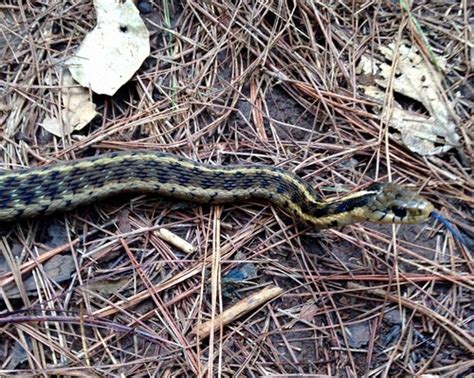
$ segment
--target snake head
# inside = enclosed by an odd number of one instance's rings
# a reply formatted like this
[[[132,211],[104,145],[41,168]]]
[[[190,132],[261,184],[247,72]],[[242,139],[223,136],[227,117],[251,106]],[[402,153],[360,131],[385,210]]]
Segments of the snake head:
[[[380,223],[417,223],[422,221],[429,217],[434,208],[431,202],[416,193],[410,191],[402,186],[392,183],[377,183],[370,186],[367,191],[374,191],[374,196],[372,201],[368,204],[369,210],[369,216],[367,220]]]

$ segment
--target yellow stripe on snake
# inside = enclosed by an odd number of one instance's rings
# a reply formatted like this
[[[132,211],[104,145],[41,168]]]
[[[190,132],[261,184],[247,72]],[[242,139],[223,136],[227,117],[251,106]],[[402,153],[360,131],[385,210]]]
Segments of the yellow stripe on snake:
[[[230,203],[252,199],[269,201],[300,221],[318,228],[336,227],[362,221],[385,223],[417,223],[427,218],[433,209],[433,205],[420,196],[392,183],[374,183],[369,188],[336,199],[323,201],[309,184],[297,176],[281,169],[262,165],[216,166],[202,164],[177,156],[159,152],[139,151],[135,152],[115,153],[36,168],[0,172],[0,221],[10,222],[22,218],[41,216],[57,211],[66,211],[118,193],[132,192],[152,193],[163,196],[204,204],[217,204]]]

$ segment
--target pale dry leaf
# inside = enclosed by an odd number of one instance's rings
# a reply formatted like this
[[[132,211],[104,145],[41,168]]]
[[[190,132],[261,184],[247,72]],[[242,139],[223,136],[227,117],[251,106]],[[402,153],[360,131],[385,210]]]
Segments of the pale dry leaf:
[[[72,133],[72,128],[67,125],[68,124],[64,124],[56,117],[54,117],[46,116],[43,121],[39,123],[40,126],[48,132],[56,136],[61,137],[68,135]]]
[[[381,106],[374,110],[384,117],[389,119],[389,125],[400,131],[399,139],[412,151],[422,155],[432,155],[444,152],[452,148],[441,143],[440,144],[439,135],[444,133],[445,129],[431,117],[429,118],[424,115],[402,109],[397,103],[390,109],[391,113],[387,116],[384,109]],[[375,99],[382,100],[385,94],[379,87],[371,86],[365,86],[364,91],[365,95]]]
[[[441,84],[442,78],[440,74],[428,66],[424,58],[420,55],[415,47],[408,47],[402,43],[399,48],[400,57],[396,67],[396,71],[393,81],[393,87],[395,91],[416,100],[420,101],[425,107],[431,115],[437,118],[441,121],[447,121],[449,117],[448,105],[443,100],[440,95]],[[387,64],[382,64],[380,73],[383,78],[375,81],[380,85],[385,88],[391,75],[392,66]],[[387,59],[393,60],[396,46],[392,43],[388,47],[381,47],[380,49]],[[445,67],[444,61],[441,56],[436,58],[441,67]]]
[[[62,99],[65,110],[63,113],[63,121],[71,126],[73,130],[79,130],[86,126],[97,114],[96,106],[90,99],[90,95],[88,90],[82,87],[77,86],[77,84],[74,80],[69,72],[65,71],[63,75],[63,83],[64,87],[62,90]]]
[[[118,89],[130,79],[150,53],[149,33],[139,14],[137,9],[131,0],[122,1],[96,0],[95,5],[97,17],[97,25],[85,38],[76,54],[66,62],[75,80],[84,86],[99,94],[113,95]]]
[[[456,132],[456,125],[450,115],[450,108],[452,104],[446,101],[441,94],[442,82],[441,74],[430,68],[415,47],[408,47],[403,43],[399,49],[399,57],[393,77],[392,88],[396,92],[420,102],[429,111],[429,116],[405,110],[395,101],[393,109],[375,109],[378,114],[388,120],[390,126],[400,131],[400,137],[404,144],[411,150],[422,155],[432,155],[441,153],[459,145],[459,137]],[[373,79],[371,85],[360,85],[366,95],[382,102],[386,93],[380,89],[387,88],[388,83],[392,76],[392,65],[364,56],[361,60],[357,72],[363,76]],[[395,44],[391,44],[387,47],[381,47],[381,51],[389,61],[394,59]],[[438,57],[439,66],[445,67],[443,59]]]
[[[57,76],[62,77],[61,92],[62,108],[57,116],[47,116],[40,124],[44,129],[55,136],[62,137],[71,134],[74,130],[79,130],[86,126],[97,114],[96,109],[96,105],[90,100],[90,96],[88,90],[79,86],[74,80],[69,72],[64,70],[61,76],[60,71]],[[54,83],[48,83],[51,85]]]

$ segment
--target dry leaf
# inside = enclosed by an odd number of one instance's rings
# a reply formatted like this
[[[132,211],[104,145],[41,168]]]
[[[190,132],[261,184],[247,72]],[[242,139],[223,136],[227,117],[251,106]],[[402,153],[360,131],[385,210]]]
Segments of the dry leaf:
[[[82,87],[78,87],[76,83],[69,72],[64,71],[62,77],[61,92],[61,96],[63,107],[60,112],[62,121],[57,117],[52,117],[48,116],[39,124],[46,130],[52,134],[61,137],[71,134],[73,131],[82,129],[85,126],[97,115],[96,109],[96,105],[90,100],[90,96],[88,90]]]
[[[408,47],[403,43],[399,49],[399,57],[393,79],[393,90],[396,92],[420,102],[429,111],[430,116],[405,110],[395,101],[393,109],[380,109],[375,110],[384,118],[389,119],[389,125],[399,131],[403,143],[411,150],[422,155],[432,155],[444,152],[459,144],[459,137],[456,133],[456,124],[451,120],[450,111],[451,103],[445,101],[440,92],[442,79],[441,74],[430,68],[415,47]],[[380,62],[364,55],[358,67],[358,73],[373,80],[379,86],[369,85],[360,86],[366,95],[374,98],[383,102],[385,92],[380,88],[386,88],[392,75],[392,65]],[[393,60],[395,45],[391,44],[380,49],[388,60]],[[438,62],[443,66],[443,58],[437,57]],[[385,114],[388,110],[391,114]]]
[[[141,18],[137,9],[131,0],[122,1],[96,0],[95,5],[97,17],[97,25],[85,38],[76,55],[68,60],[67,64],[75,80],[85,87],[90,88],[96,93],[101,94],[112,95],[125,83],[130,79],[150,53],[149,38],[149,33]]]
[[[68,135],[72,132],[72,128],[67,125],[63,125],[56,117],[52,117],[46,116],[44,120],[40,122],[40,126],[50,133],[56,136],[61,137]]]

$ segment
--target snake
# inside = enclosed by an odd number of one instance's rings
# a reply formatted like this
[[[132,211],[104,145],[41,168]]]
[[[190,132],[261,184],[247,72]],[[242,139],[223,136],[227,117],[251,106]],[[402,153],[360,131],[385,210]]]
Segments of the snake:
[[[35,167],[0,171],[0,222],[12,222],[25,218],[39,217],[60,211],[64,212],[121,193],[150,193],[160,196],[202,204],[225,204],[251,200],[266,201],[280,208],[292,218],[319,229],[348,225],[363,221],[382,223],[417,223],[426,219],[434,208],[431,202],[403,186],[388,182],[374,182],[364,189],[338,197],[323,200],[309,183],[293,173],[276,167],[264,165],[213,165],[200,163],[186,158],[159,151],[131,151],[101,154],[92,157]]]

